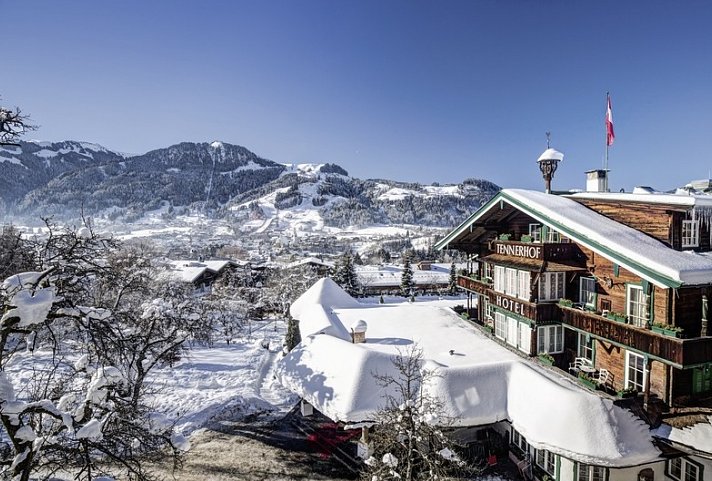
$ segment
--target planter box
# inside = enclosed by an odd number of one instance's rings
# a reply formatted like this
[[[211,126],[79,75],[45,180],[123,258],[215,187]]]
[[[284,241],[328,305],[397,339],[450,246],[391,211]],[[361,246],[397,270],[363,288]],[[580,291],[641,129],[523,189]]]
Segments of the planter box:
[[[596,390],[597,386],[596,381],[587,379],[580,377],[579,376],[578,381],[578,382],[582,384],[584,386],[590,388],[588,389]]]
[[[618,391],[617,392],[617,396],[620,398],[628,398],[637,397],[638,393],[637,391],[626,391],[620,390]]]
[[[609,312],[606,316],[608,319],[613,320],[620,323],[627,323],[627,321],[626,316],[619,315],[610,313]]]
[[[552,366],[554,363],[554,359],[542,357],[543,356],[538,356],[539,361],[543,364],[545,365]]]
[[[675,337],[676,338],[681,337],[681,331],[673,329],[668,329],[661,327],[653,325],[654,326],[651,326],[652,331],[661,334],[671,337]]]

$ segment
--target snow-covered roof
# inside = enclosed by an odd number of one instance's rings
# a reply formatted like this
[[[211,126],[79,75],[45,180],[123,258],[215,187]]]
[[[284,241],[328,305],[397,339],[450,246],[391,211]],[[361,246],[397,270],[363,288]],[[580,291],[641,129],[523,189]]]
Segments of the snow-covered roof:
[[[327,333],[340,339],[350,341],[351,337],[349,332],[333,310],[337,308],[355,307],[360,305],[330,278],[322,278],[313,285],[290,306],[290,313],[292,317],[299,320],[300,333],[303,337],[315,334]]]
[[[379,266],[356,266],[355,270],[359,281],[364,287],[376,287],[399,286],[401,282],[403,267],[402,265],[383,265]],[[450,281],[450,272],[451,264],[441,263],[431,263],[429,269],[422,270],[417,267],[417,265],[413,265],[413,280],[416,286],[421,285],[446,284]],[[465,268],[467,264],[456,264],[457,269]]]
[[[683,284],[694,285],[712,283],[712,254],[674,250],[651,236],[606,217],[566,196],[558,196],[536,191],[515,189],[504,189],[478,211],[436,245],[439,248],[443,248],[456,237],[464,232],[484,214],[500,202],[504,202],[524,212],[543,224],[548,226],[645,279],[661,287],[678,287]],[[652,198],[657,194],[641,194],[637,197]],[[590,197],[595,194],[587,193]]]
[[[706,420],[687,427],[682,428],[674,427],[664,423],[652,431],[655,436],[668,441],[686,446],[694,450],[708,453],[712,453],[712,415],[708,415]]]
[[[184,282],[195,282],[201,275],[207,271],[218,273],[227,266],[232,265],[236,265],[233,261],[227,260],[210,260],[206,261],[186,260],[175,260],[168,263],[171,267],[170,275]]]
[[[319,296],[326,302],[320,307],[343,326],[362,320],[368,323],[367,342],[356,344],[334,335],[303,333],[303,342],[281,360],[276,372],[280,382],[334,420],[355,423],[375,420],[375,413],[383,407],[385,390],[376,381],[374,374],[397,376],[392,359],[414,344],[421,348],[426,366],[437,370],[437,375],[424,387],[425,391],[444,402],[447,413],[457,426],[477,426],[508,420],[535,448],[543,448],[581,462],[609,466],[630,466],[653,461],[658,455],[647,426],[630,412],[614,405],[612,401],[585,390],[572,381],[526,361],[500,345],[460,318],[450,309],[437,303],[413,303],[374,305],[362,305],[352,299],[348,302],[333,290],[339,286],[330,285],[328,295]],[[304,310],[304,303],[315,301],[315,292],[308,292],[295,303],[300,307],[291,313],[308,327],[312,310]],[[335,298],[336,306],[328,303]]]
[[[712,196],[708,195],[691,193],[686,191],[683,193],[665,193],[659,192],[647,193],[623,192],[619,193],[605,192],[581,192],[568,195],[567,197],[598,200],[637,202],[656,204],[675,205],[683,207],[712,207]]]
[[[328,268],[332,268],[334,264],[331,262],[322,260],[321,258],[313,257],[309,257],[295,261],[286,265],[285,268],[290,269],[298,267],[304,265],[318,265],[323,266]]]

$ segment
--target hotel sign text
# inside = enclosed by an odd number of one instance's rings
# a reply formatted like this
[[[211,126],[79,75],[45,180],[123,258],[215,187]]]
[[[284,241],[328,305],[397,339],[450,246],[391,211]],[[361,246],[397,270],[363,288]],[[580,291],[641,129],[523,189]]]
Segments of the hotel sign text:
[[[527,258],[532,259],[537,259],[541,258],[541,246],[521,244],[511,244],[497,243],[495,246],[497,254]]]
[[[495,304],[496,306],[516,314],[522,315],[526,317],[530,317],[529,306],[523,303],[517,301],[513,299],[499,295],[495,295]]]

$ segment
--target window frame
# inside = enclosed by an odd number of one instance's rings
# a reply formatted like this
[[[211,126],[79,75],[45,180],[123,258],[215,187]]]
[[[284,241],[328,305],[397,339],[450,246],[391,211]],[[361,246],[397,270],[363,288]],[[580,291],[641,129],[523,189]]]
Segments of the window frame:
[[[651,319],[652,305],[652,296],[646,293],[641,285],[635,284],[626,284],[626,313],[631,324],[637,327],[649,327]],[[640,300],[633,300],[632,292],[637,292],[641,294],[645,302],[641,302]],[[643,306],[644,315],[642,317],[637,313],[633,313],[637,306]]]
[[[551,325],[537,326],[537,354],[545,353],[554,354],[564,352],[564,337],[563,326],[560,324],[553,324]],[[551,330],[554,330],[554,345],[552,350],[551,342],[552,340]],[[558,343],[559,348],[557,351],[556,347]]]
[[[507,316],[503,313],[495,311],[494,315],[495,331],[495,337],[501,340],[506,341],[507,337],[507,333],[508,325]]]
[[[602,466],[591,465],[583,463],[575,462],[574,467],[574,481],[607,481],[609,477],[609,468]],[[585,476],[581,476],[583,472],[586,472]]]
[[[529,454],[529,444],[524,436],[519,433],[512,425],[511,430],[511,443],[525,456]]]
[[[542,224],[538,223],[529,223],[529,235],[531,238],[533,243],[542,243]]]
[[[593,337],[584,333],[579,332],[577,339],[577,357],[581,357],[590,360],[593,365],[595,358],[595,343]]]
[[[556,455],[548,450],[542,449],[535,449],[535,455],[534,457],[536,466],[537,466],[552,477],[555,476],[556,466]]]
[[[597,282],[595,277],[591,276],[582,276],[579,280],[579,302],[583,304],[585,308],[586,307],[596,309],[597,305],[597,299],[598,295],[597,290]],[[589,281],[592,285],[592,289],[584,289],[584,283],[589,283]],[[589,296],[592,296],[592,302],[588,302]],[[588,293],[588,295],[584,295],[584,293]]]
[[[675,481],[702,481],[704,478],[703,474],[704,472],[704,467],[702,464],[685,457],[679,457],[677,458],[667,459],[665,463],[665,475],[669,478]],[[693,467],[697,475],[693,478],[688,477],[688,468]],[[676,471],[679,470],[679,475],[673,473],[673,463],[677,466]]]
[[[700,241],[700,224],[699,220],[686,219],[682,221],[681,234],[681,248],[694,248],[699,247]]]
[[[642,392],[644,391],[648,374],[646,366],[645,356],[633,351],[626,350],[625,361],[625,388],[634,388]],[[638,360],[638,359],[642,361],[642,367],[640,371],[636,366],[631,366],[630,362],[632,357]],[[637,373],[642,373],[642,378],[640,384],[637,381],[637,379],[631,379],[630,375],[632,370]]]
[[[566,277],[564,272],[554,271],[546,271],[540,273],[538,279],[538,301],[557,301],[560,299],[565,297],[566,293]],[[555,285],[553,289],[554,293],[554,298],[550,297],[552,290],[552,279],[556,279]]]

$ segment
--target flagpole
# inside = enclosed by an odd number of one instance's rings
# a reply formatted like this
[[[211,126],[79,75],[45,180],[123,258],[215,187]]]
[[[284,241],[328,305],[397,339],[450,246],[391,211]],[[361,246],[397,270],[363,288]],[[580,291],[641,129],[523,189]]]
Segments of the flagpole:
[[[609,146],[608,123],[608,108],[610,100],[610,92],[606,92],[606,122],[604,123],[605,131],[605,146],[606,144],[604,161],[605,183],[605,192],[609,192],[608,183],[609,182],[608,175]]]

